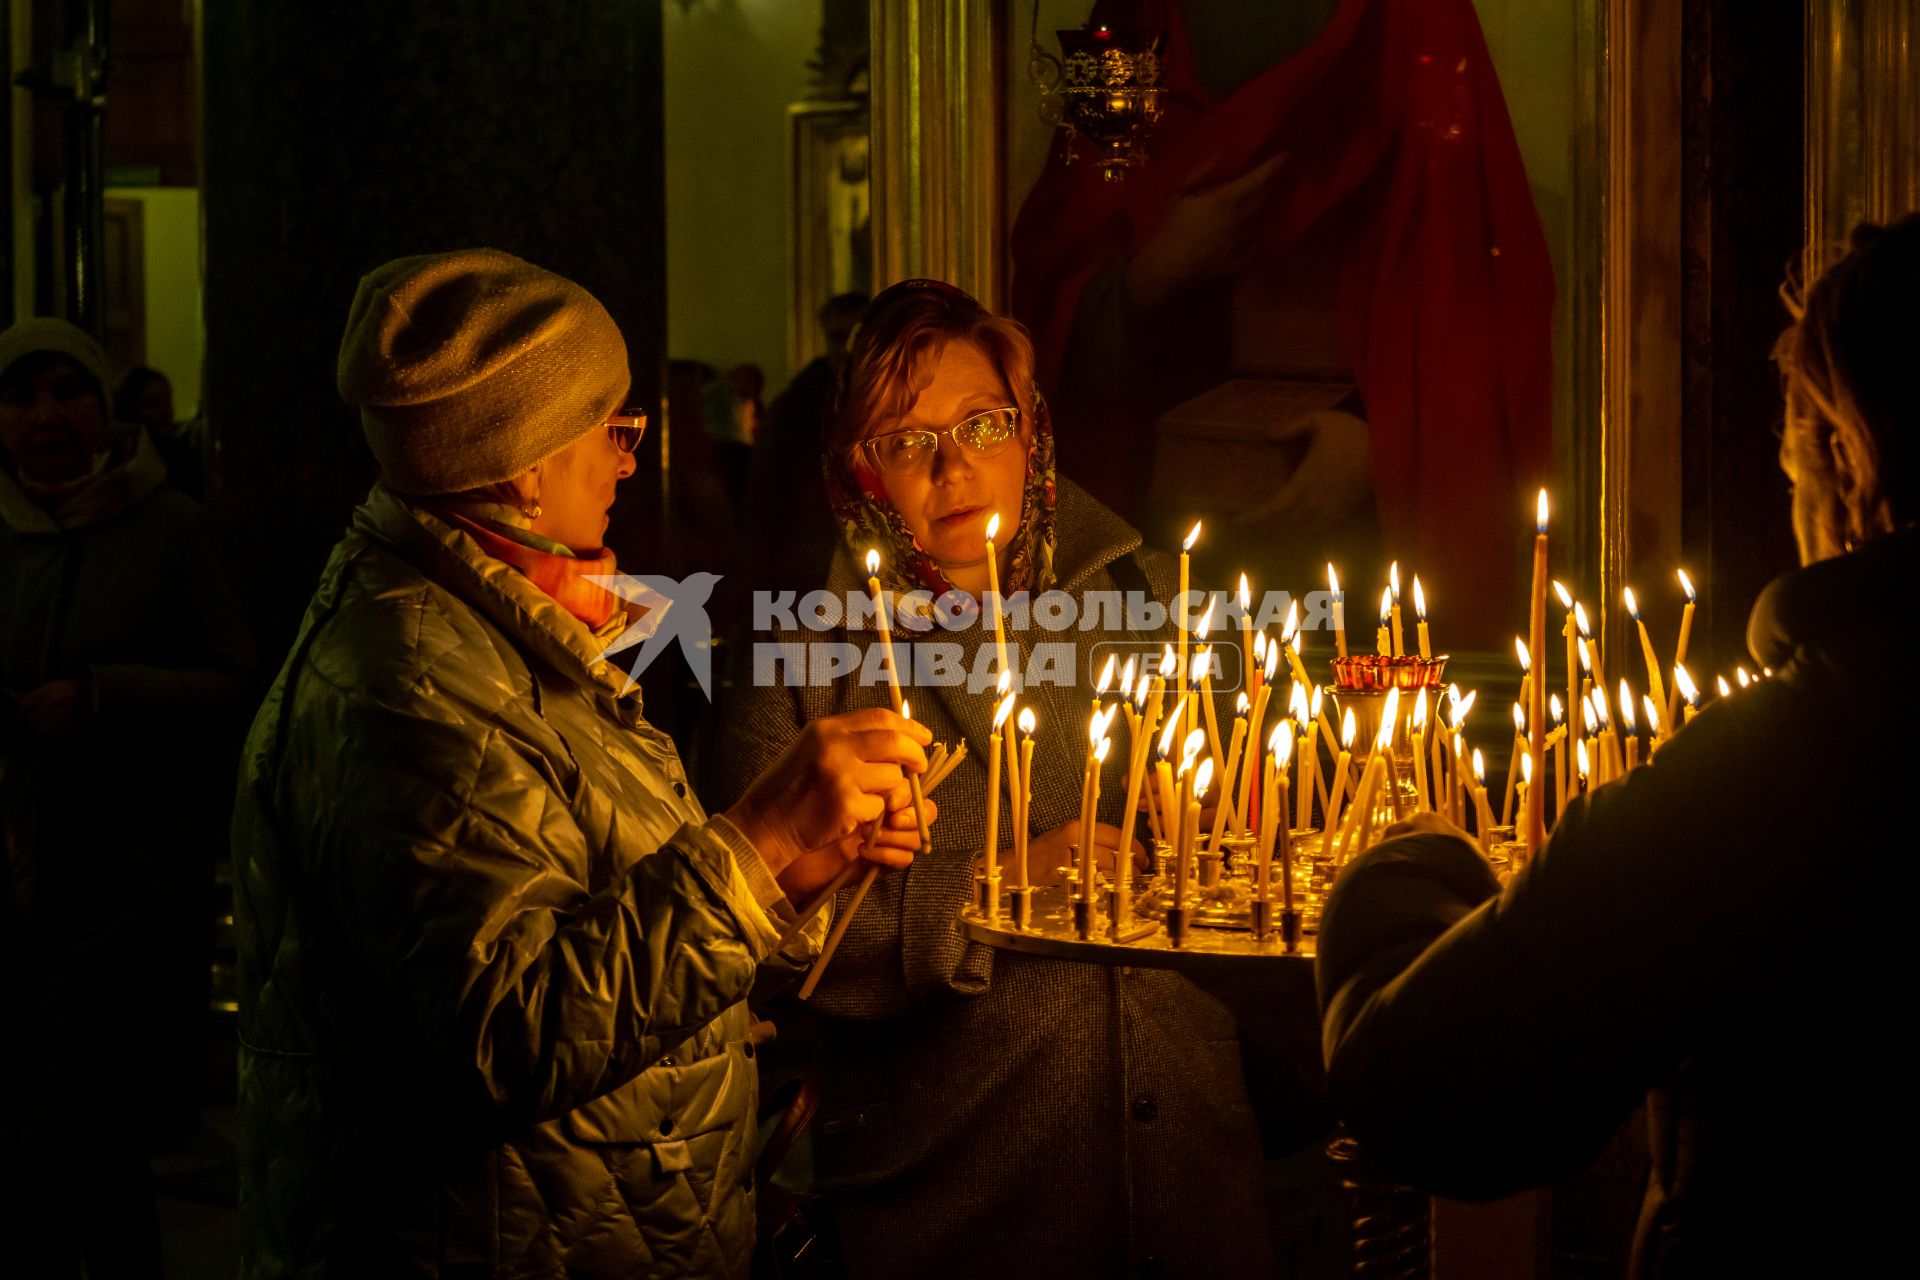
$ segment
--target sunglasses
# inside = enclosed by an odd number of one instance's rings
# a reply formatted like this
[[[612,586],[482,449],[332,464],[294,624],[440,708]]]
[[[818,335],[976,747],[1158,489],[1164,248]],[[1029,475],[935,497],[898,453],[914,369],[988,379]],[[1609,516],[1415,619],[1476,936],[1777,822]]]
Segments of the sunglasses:
[[[610,416],[605,423],[610,438],[622,452],[633,453],[644,435],[649,417],[643,413]]]

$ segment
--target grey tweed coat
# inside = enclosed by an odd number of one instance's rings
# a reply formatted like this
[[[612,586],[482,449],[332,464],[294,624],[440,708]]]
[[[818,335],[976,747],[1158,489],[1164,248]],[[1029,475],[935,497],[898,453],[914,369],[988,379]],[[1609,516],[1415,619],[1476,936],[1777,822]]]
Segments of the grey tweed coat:
[[[991,694],[928,688],[909,693],[915,716],[950,746],[966,740],[970,757],[942,787],[932,853],[875,883],[809,1008],[820,1020],[820,1111],[812,1127],[817,1190],[829,1198],[853,1277],[971,1276],[1013,1270],[1050,1277],[1267,1276],[1274,1270],[1260,1185],[1261,1153],[1233,1021],[1221,1004],[1177,975],[1001,954],[960,939],[955,927],[983,841]],[[729,804],[812,718],[887,703],[888,691],[846,678],[824,687],[749,686],[738,691],[718,743],[712,801]],[[1009,634],[1012,643],[1073,641],[1081,686],[1030,689],[1042,727],[1036,738],[1032,824],[1037,835],[1077,817],[1096,645],[1171,637],[1075,630]],[[1147,585],[1164,602],[1175,590],[1171,558],[1143,550],[1140,534],[1064,479],[1058,486],[1056,571],[1061,589],[1077,595]],[[1117,824],[1123,804],[1123,732],[1104,776],[1100,818]],[[836,595],[863,587],[850,552],[842,548],[825,586]],[[848,640],[845,632],[759,639]],[[1003,794],[999,830],[1007,843],[1012,824]]]

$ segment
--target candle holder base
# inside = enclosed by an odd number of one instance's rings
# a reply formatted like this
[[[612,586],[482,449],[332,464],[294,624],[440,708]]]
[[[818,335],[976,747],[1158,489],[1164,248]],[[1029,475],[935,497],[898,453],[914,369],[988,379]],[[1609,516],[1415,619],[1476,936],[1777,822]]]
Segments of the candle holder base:
[[[1009,891],[1008,897],[1013,927],[1023,932],[1032,930],[1034,889],[1030,886],[1023,888],[1017,887]]]
[[[1188,926],[1188,909],[1183,907],[1169,907],[1166,912],[1164,924],[1172,945],[1177,948],[1184,945]]]
[[[1221,885],[1224,873],[1224,856],[1220,851],[1202,850],[1194,853],[1196,881],[1200,889],[1209,890],[1217,888]]]
[[[1305,929],[1298,951],[1287,952],[1277,934],[1258,940],[1243,921],[1239,929],[1200,928],[1194,901],[1181,904],[1187,916],[1175,924],[1180,932],[1179,944],[1162,925],[1165,906],[1157,913],[1140,911],[1134,902],[1122,914],[1127,920],[1117,937],[1114,933],[1114,896],[1109,893],[1093,939],[1082,939],[1075,928],[1073,902],[1065,886],[1051,885],[1031,889],[1030,928],[1018,929],[1007,919],[991,925],[971,901],[960,911],[959,930],[967,941],[1035,956],[1129,968],[1162,969],[1283,984],[1304,1009],[1312,1006],[1313,934]]]
[[[984,874],[976,880],[978,911],[992,924],[998,924],[1002,916],[1001,901],[1002,877],[997,872],[989,876]]]
[[[1257,940],[1264,941],[1270,936],[1272,929],[1272,905],[1270,901],[1265,901],[1255,898],[1248,903],[1251,932]]]
[[[1157,930],[1157,922],[1135,918],[1130,898],[1123,906],[1118,888],[1109,888],[1106,897],[1106,908],[1109,925],[1107,936],[1112,942],[1122,944],[1139,941],[1153,935]]]
[[[1146,855],[1145,877],[1150,880],[1160,877],[1168,869],[1171,852],[1170,846],[1163,842],[1154,841],[1149,844]]]
[[[1094,937],[1097,921],[1097,915],[1094,902],[1077,896],[1071,900],[1071,913],[1074,931],[1081,940],[1090,940]]]
[[[1301,934],[1301,916],[1298,911],[1284,908],[1281,914],[1281,935],[1287,954],[1298,954]]]

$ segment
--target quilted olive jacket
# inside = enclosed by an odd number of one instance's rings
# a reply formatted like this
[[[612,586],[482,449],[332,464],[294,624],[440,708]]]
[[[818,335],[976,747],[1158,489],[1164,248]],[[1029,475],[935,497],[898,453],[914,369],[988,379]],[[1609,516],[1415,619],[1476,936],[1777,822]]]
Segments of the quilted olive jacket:
[[[757,1083],[744,996],[789,914],[757,854],[729,822],[703,814],[668,737],[649,726],[590,632],[525,579],[450,527],[377,487],[332,555],[290,655],[258,715],[243,758],[233,831],[240,958],[243,1274],[264,1277],[423,1275],[496,1277],[746,1275],[752,1242],[751,1153]]]

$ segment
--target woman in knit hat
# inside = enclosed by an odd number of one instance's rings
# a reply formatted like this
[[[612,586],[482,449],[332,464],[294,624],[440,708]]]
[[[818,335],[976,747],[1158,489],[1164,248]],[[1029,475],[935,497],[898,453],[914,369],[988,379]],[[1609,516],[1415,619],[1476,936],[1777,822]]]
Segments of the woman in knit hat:
[[[499,251],[476,250],[390,262],[361,281],[340,352],[338,388],[357,408],[383,475],[335,551],[248,744],[234,822],[241,989],[241,1207],[246,1275],[473,1273],[500,1276],[745,1276],[751,1251],[755,1036],[743,1000],[762,963],[800,960],[818,943],[820,924],[775,956],[791,908],[860,854],[900,866],[918,844],[903,774],[925,767],[926,731],[880,709],[833,720],[793,746],[726,813],[709,817],[690,792],[671,741],[642,718],[639,692],[606,651],[631,629],[658,625],[666,600],[636,606],[607,591],[606,514],[645,421],[621,410],[629,386],[625,345],[606,310],[578,286]],[[879,839],[863,849],[857,829],[884,816]]]
[[[819,1014],[818,1115],[811,1127],[814,1187],[824,1198],[854,1278],[983,1275],[1014,1269],[1051,1277],[1266,1276],[1274,1268],[1261,1189],[1261,1145],[1245,1087],[1235,1023],[1222,1005],[1176,974],[1059,961],[967,943],[954,927],[980,869],[993,693],[974,680],[916,690],[912,707],[941,740],[971,743],[971,754],[941,790],[949,814],[926,857],[875,882],[808,1006]],[[950,602],[987,591],[988,520],[999,515],[998,577],[1003,592],[1138,593],[1166,601],[1176,591],[1173,561],[1053,468],[1053,440],[1026,330],[943,282],[898,283],[872,300],[853,338],[827,440],[826,475],[845,540],[823,586],[836,597],[861,588],[863,553],[879,548],[886,587]],[[1035,883],[1057,883],[1078,831],[1088,709],[1096,667],[1119,648],[1156,658],[1172,630],[1046,629],[1008,613],[1007,643],[1041,727],[1033,760],[1030,872]],[[821,718],[877,704],[886,691],[847,677],[827,686],[746,688],[723,732],[716,796],[741,791],[755,770]],[[1124,793],[1124,752],[1112,752],[1105,769],[1094,839],[1103,868],[1112,871]],[[925,635],[925,651],[967,640],[959,668],[973,673],[994,656],[990,631]],[[998,826],[1004,867],[1014,823],[1004,809]],[[776,636],[865,643],[871,634]],[[1301,987],[1299,1009],[1311,1019],[1311,993]],[[1035,678],[1047,662],[1067,680]]]
[[[157,1274],[161,1258],[147,1158],[150,1140],[178,1141],[197,1125],[214,920],[210,900],[239,719],[252,691],[252,650],[198,506],[165,485],[164,466],[143,433],[110,434],[106,409],[107,359],[91,335],[62,320],[37,317],[0,332],[0,841],[8,866],[4,1051],[0,1055],[7,1189],[0,1193],[0,1230],[20,1275],[77,1274],[83,1256],[90,1275]]]

